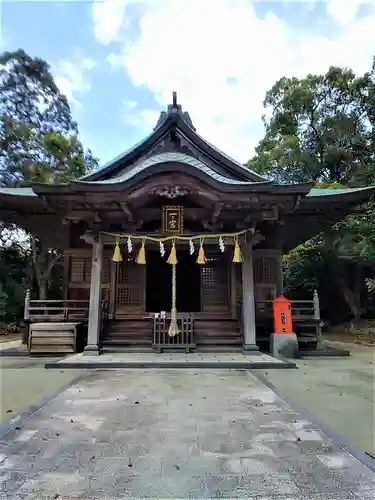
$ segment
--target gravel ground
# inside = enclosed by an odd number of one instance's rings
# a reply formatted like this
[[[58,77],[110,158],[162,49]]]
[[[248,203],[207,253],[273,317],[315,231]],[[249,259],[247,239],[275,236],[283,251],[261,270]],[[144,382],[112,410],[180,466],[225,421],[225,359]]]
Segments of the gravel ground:
[[[44,365],[47,360],[59,359],[57,358],[31,358],[23,356],[17,357],[10,356],[8,357],[0,357],[0,424],[4,424],[17,414],[27,410],[31,406],[38,405],[46,398],[54,394],[57,390],[66,385],[73,379],[79,375],[79,371],[75,370],[45,370]]]
[[[264,376],[280,393],[285,394],[300,406],[306,409],[327,425],[343,436],[350,444],[358,446],[362,451],[375,456],[375,348],[351,344],[342,344],[330,343],[330,345],[340,347],[351,351],[351,357],[333,358],[311,358],[297,361],[298,370],[253,370]]]

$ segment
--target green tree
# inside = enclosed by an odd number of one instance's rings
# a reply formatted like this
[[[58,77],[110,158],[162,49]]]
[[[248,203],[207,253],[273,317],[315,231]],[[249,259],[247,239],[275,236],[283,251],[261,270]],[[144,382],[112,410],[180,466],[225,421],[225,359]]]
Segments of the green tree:
[[[282,78],[267,92],[264,104],[269,118],[265,120],[265,135],[256,149],[256,155],[248,163],[249,167],[282,182],[304,182],[308,181],[357,185],[367,183],[374,160],[374,124],[375,69],[358,77],[349,69],[331,67],[325,75],[308,75],[300,80],[296,78]]]
[[[265,135],[256,149],[256,154],[248,163],[249,167],[270,178],[287,183],[314,182],[317,187],[365,186],[375,181],[375,65],[372,70],[358,77],[350,69],[331,67],[325,75],[308,75],[304,78],[282,78],[267,92],[264,104],[266,110]],[[358,279],[353,279],[353,273],[363,281],[363,268],[367,269],[375,254],[375,205],[369,202],[359,215],[351,216],[320,237],[297,249],[285,259],[286,268],[285,277],[293,290],[298,282],[307,291],[306,277],[313,281],[325,280],[321,277],[327,275],[327,265],[331,276],[336,282],[354,317],[359,317],[362,311],[358,283]],[[303,264],[306,256],[316,254],[313,266]],[[324,266],[323,274],[316,271]]]
[[[30,253],[27,248],[15,243],[10,242],[10,244],[0,246],[0,299],[5,305],[3,313],[3,322],[13,322],[23,314],[24,290],[28,283],[28,266],[30,263]]]
[[[35,182],[50,183],[61,183],[83,175],[98,165],[90,150],[85,151],[78,137],[77,125],[73,120],[67,99],[59,91],[47,62],[41,59],[31,57],[22,50],[6,52],[0,55],[0,186],[19,186],[31,184]],[[52,269],[60,256],[58,249],[46,248],[41,241],[29,234],[33,265],[40,298],[45,298]]]

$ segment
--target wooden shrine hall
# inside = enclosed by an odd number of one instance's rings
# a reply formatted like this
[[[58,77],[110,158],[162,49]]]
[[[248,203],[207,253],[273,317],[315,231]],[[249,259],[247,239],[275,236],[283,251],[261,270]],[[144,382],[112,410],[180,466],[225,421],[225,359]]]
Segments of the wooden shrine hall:
[[[85,353],[95,355],[103,351],[184,349],[254,351],[268,341],[273,330],[272,315],[272,299],[283,294],[281,255],[341,220],[357,206],[370,198],[375,188],[347,189],[314,189],[311,184],[279,184],[263,177],[226,155],[198,134],[188,113],[183,111],[174,92],[172,104],[163,112],[150,135],[100,169],[68,184],[38,184],[17,188],[0,188],[0,219],[17,224],[40,239],[51,248],[59,249],[63,254],[63,294],[59,300],[39,300],[26,296],[25,317],[31,325],[44,323],[39,331],[48,332],[51,346],[55,338],[71,324],[83,324],[87,330]],[[316,342],[316,332],[320,321],[317,295],[306,302],[292,302],[293,326],[300,342]],[[68,349],[76,350],[74,339]],[[68,345],[61,340],[62,349]]]

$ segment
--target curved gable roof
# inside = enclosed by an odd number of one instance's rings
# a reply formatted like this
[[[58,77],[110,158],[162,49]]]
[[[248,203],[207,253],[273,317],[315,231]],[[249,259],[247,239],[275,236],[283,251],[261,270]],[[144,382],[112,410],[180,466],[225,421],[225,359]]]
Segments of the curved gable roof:
[[[246,186],[254,184],[253,182],[247,181],[242,181],[230,178],[220,174],[215,171],[210,167],[198,159],[183,153],[168,152],[166,153],[161,153],[150,157],[129,168],[119,172],[116,176],[100,181],[85,181],[83,182],[92,184],[92,183],[105,185],[112,184],[117,184],[124,183],[136,176],[138,174],[158,165],[164,164],[179,163],[191,167],[196,170],[202,172],[216,181],[223,184],[239,185]],[[260,183],[270,184],[272,182],[265,180]]]
[[[252,171],[214,146],[196,132],[191,120],[190,116],[187,112],[183,112],[181,106],[174,103],[173,105],[169,105],[167,112],[161,112],[158,122],[152,133],[129,149],[96,171],[81,178],[80,181],[102,181],[117,174],[118,170],[126,168],[132,168],[134,164],[142,156],[153,148],[158,141],[172,129],[178,131],[184,136],[199,150],[204,154],[211,158],[225,170],[228,172],[228,177],[234,177],[240,180],[251,182],[266,182],[267,179]]]

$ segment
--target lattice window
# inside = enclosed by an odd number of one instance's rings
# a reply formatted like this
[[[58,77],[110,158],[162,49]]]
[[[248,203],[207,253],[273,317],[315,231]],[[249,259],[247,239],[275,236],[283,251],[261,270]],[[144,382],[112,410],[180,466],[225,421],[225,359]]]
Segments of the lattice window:
[[[141,290],[139,286],[127,286],[123,287],[119,287],[117,293],[117,305],[140,305],[142,302]]]
[[[215,285],[217,282],[217,270],[213,267],[204,266],[201,270],[202,284],[205,285]]]
[[[110,276],[111,262],[111,258],[109,257],[105,257],[103,260],[103,270],[102,283],[106,283],[105,284],[110,282]]]
[[[71,258],[71,266],[70,279],[71,283],[78,284],[90,284],[91,280],[92,262],[91,256],[74,256],[74,254]],[[110,279],[111,258],[106,256],[103,260],[103,272],[102,283],[109,283]]]
[[[253,262],[254,276],[254,281],[256,284],[265,283],[274,283],[277,281],[278,265],[278,258],[274,256],[263,256],[255,258]]]
[[[71,264],[70,281],[73,283],[90,283],[91,277],[91,257],[74,256],[74,254],[71,258]]]
[[[220,256],[210,256],[207,260],[207,264],[201,267],[202,302],[203,311],[207,311],[211,309],[226,309],[229,305],[229,280],[228,269],[229,271],[228,263]]]
[[[277,279],[277,266],[278,262],[276,257],[264,257],[263,262],[264,282],[269,283],[275,283]]]
[[[84,282],[86,283],[90,283],[91,281],[92,262],[92,260],[91,256],[89,257],[85,257],[84,260]]]

